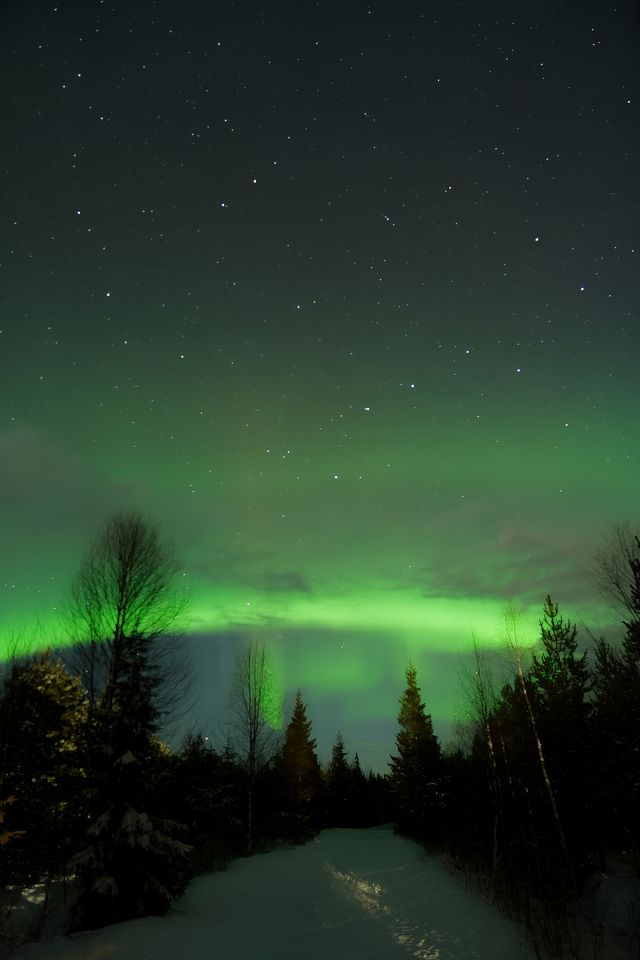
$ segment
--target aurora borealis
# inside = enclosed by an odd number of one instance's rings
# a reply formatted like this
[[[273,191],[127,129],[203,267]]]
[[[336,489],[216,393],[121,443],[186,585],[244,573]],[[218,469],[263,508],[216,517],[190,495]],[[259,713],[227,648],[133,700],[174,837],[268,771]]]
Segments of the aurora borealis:
[[[390,751],[405,662],[414,657],[425,701],[444,740],[455,711],[456,672],[473,630],[488,646],[499,641],[504,601],[518,600],[534,625],[548,591],[572,617],[601,625],[589,579],[591,557],[615,522],[638,523],[639,410],[638,369],[638,20],[632,4],[408,3],[186,4],[69,2],[22,5],[12,0],[3,7],[0,37],[4,110],[1,158],[3,216],[0,264],[0,626],[5,642],[17,630],[62,643],[60,612],[83,551],[106,517],[118,509],[140,509],[159,523],[181,556],[192,603],[188,628],[199,680],[198,721],[215,728],[235,648],[248,635],[268,643],[287,697],[301,686],[323,754],[339,729],[365,764],[382,764]]]

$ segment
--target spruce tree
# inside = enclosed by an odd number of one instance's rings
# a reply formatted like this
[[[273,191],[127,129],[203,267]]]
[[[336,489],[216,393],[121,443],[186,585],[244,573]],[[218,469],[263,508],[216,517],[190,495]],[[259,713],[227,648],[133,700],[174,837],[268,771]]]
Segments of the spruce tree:
[[[608,843],[616,847],[623,846],[632,850],[640,873],[640,728],[640,556],[631,556],[628,561],[630,576],[625,633],[619,650],[604,640],[599,641],[596,651],[596,668],[594,672],[595,712],[595,728],[598,753],[597,762],[601,769],[599,780],[600,816],[608,825]],[[640,540],[636,537],[637,551],[640,551]]]
[[[218,753],[203,734],[188,733],[179,752],[171,756],[170,775],[163,791],[166,811],[189,826],[184,839],[194,848],[189,864],[196,874],[221,867],[234,857],[241,855],[245,850],[242,823],[244,811],[244,793],[241,772],[237,759],[229,747]]]
[[[177,566],[171,553],[162,546],[157,530],[137,514],[121,514],[111,519],[85,559],[73,593],[80,606],[76,622],[87,626],[87,642],[95,648],[89,664],[98,668],[91,673],[89,688],[91,703],[87,727],[88,782],[86,794],[88,819],[87,844],[71,861],[82,886],[72,921],[73,928],[94,927],[129,918],[164,912],[185,884],[187,845],[181,841],[182,826],[161,815],[162,802],[157,789],[163,766],[163,755],[158,742],[159,715],[158,697],[163,677],[156,654],[157,644],[174,620],[178,605],[173,598]]]
[[[338,730],[332,750],[331,760],[328,769],[328,777],[330,781],[337,782],[347,782],[349,775],[349,765],[347,752],[344,743],[342,733]]]
[[[292,716],[287,728],[283,750],[283,764],[290,803],[295,807],[302,803],[312,800],[319,790],[321,779],[320,769],[316,752],[316,740],[311,737],[311,722],[307,719],[306,708],[299,689],[296,694]]]
[[[0,798],[15,797],[7,812],[7,824],[17,835],[3,855],[3,881],[21,885],[38,882],[64,873],[66,863],[81,835],[82,826],[78,797],[85,783],[83,741],[87,712],[86,696],[78,679],[70,675],[60,660],[45,653],[26,662],[13,664],[0,694]]]
[[[546,596],[542,618],[540,622],[541,640],[543,649],[541,655],[534,653],[529,671],[529,679],[533,687],[535,697],[549,732],[554,728],[554,733],[562,726],[566,731],[566,724],[582,724],[586,721],[587,709],[586,696],[590,688],[590,683],[586,652],[578,656],[577,628],[559,615],[558,605],[553,603],[551,596]]]
[[[153,704],[154,681],[152,673],[148,672],[143,643],[134,641],[124,644],[117,683],[110,689],[108,705],[103,700],[90,711],[88,729],[88,776],[87,803],[90,820],[86,846],[72,858],[71,864],[83,886],[72,920],[72,928],[92,928],[127,919],[165,912],[173,898],[183,891],[187,876],[187,859],[190,849],[182,840],[184,828],[172,819],[162,816],[162,800],[158,787],[164,764],[163,751],[157,736],[157,713]]]
[[[351,793],[352,817],[354,825],[361,826],[368,825],[375,821],[375,815],[370,808],[370,801],[368,785],[368,781],[362,769],[360,762],[358,753],[356,751],[351,768]]]
[[[586,652],[578,654],[577,628],[560,615],[558,605],[547,595],[540,622],[541,654],[534,653],[527,677],[532,696],[537,725],[553,787],[556,793],[562,819],[567,830],[573,826],[573,835],[584,837],[587,825],[576,816],[577,809],[585,806],[580,801],[588,791],[587,778],[587,743],[589,735],[590,705],[587,698],[591,688],[591,683]]]
[[[352,796],[352,779],[351,770],[342,734],[339,730],[332,748],[331,758],[326,775],[326,798],[328,825],[333,826],[350,826],[352,821],[352,812],[351,808]]]
[[[361,766],[358,753],[356,752],[354,756],[354,760],[351,766],[354,781],[362,783],[366,783],[366,779]]]
[[[438,781],[441,770],[441,754],[439,742],[433,731],[432,718],[426,711],[417,682],[417,672],[411,661],[406,670],[406,688],[400,699],[400,709],[398,717],[399,730],[396,736],[397,755],[390,758],[391,776],[395,793],[400,824],[404,829],[425,836],[433,836],[437,833],[438,805]]]

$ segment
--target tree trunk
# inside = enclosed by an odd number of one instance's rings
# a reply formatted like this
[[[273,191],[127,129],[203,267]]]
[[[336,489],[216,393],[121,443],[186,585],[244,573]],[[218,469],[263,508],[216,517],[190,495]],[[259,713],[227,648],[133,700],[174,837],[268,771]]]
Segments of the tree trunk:
[[[534,713],[528,694],[527,685],[525,680],[519,651],[516,651],[517,669],[518,679],[525,702],[530,723],[536,746],[540,768],[558,837],[570,879],[575,888],[576,882],[564,833],[558,809],[552,784],[548,774],[542,743],[538,731]]]

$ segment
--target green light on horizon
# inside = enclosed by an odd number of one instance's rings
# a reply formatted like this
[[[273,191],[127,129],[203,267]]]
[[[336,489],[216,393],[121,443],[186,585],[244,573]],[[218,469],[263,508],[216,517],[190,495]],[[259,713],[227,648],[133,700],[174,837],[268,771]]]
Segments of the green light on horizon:
[[[205,600],[204,590],[193,602],[190,620],[190,632],[201,633],[224,629],[252,632],[265,629],[272,630],[303,627],[352,632],[357,630],[397,635],[398,639],[417,647],[448,650],[466,648],[473,633],[485,644],[495,646],[502,641],[505,602],[491,598],[419,597],[413,590],[388,592],[363,589],[350,595],[280,595],[258,597],[247,588],[219,592]],[[533,641],[532,628],[536,623],[538,608],[533,606],[523,611],[520,641],[527,646]]]

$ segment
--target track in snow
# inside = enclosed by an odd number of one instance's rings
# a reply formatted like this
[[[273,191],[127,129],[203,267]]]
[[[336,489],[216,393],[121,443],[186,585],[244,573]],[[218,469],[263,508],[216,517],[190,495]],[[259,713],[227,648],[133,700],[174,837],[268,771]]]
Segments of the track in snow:
[[[455,960],[515,960],[534,957],[522,929],[476,895],[462,888],[437,861],[412,842],[395,835],[390,828],[326,830],[305,846],[280,850],[233,862],[227,871],[196,877],[170,916],[126,922],[100,930],[23,948],[18,954],[21,960],[233,960]]]

